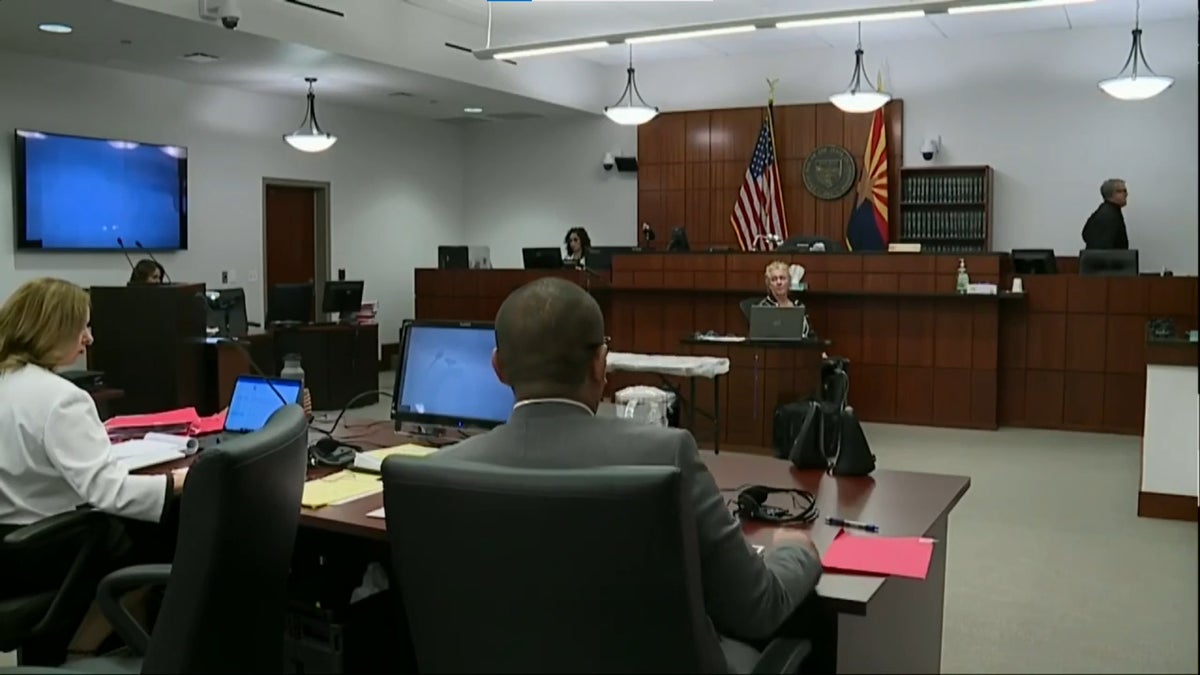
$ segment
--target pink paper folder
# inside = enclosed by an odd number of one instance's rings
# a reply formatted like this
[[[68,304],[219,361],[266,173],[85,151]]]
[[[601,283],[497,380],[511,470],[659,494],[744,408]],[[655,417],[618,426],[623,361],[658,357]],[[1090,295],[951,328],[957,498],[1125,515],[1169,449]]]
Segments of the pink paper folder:
[[[190,428],[190,435],[201,435],[223,431],[228,408],[208,417],[203,417],[193,422]]]
[[[935,541],[922,537],[883,537],[867,535],[853,535],[841,529],[822,557],[823,569],[833,572],[852,572],[920,579],[926,579]]]
[[[106,430],[111,431],[124,428],[187,425],[195,424],[200,418],[195,408],[191,407],[156,413],[112,417],[104,423]]]

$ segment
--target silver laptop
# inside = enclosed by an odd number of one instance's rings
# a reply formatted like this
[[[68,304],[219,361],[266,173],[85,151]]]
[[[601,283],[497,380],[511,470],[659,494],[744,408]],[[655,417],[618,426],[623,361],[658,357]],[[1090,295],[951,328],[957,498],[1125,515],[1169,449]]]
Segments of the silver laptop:
[[[751,310],[749,338],[765,340],[803,340],[806,313],[804,307],[778,307],[766,305],[754,305]]]

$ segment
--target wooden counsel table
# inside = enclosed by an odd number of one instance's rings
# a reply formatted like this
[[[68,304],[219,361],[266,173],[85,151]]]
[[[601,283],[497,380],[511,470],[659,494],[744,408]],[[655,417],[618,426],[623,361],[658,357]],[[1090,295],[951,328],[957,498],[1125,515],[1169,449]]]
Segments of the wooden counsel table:
[[[809,532],[820,550],[826,549],[838,531],[822,522],[827,515],[879,524],[882,535],[925,536],[938,539],[927,578],[923,581],[847,574],[825,574],[816,590],[827,605],[827,619],[836,622],[836,645],[816,645],[825,669],[836,673],[940,672],[942,645],[946,555],[949,514],[971,485],[969,477],[879,470],[867,478],[836,478],[819,471],[798,471],[782,460],[739,453],[714,454],[705,450],[701,455],[720,488],[731,491],[740,485],[753,484],[806,489],[816,495],[820,516]],[[347,536],[383,542],[387,538],[385,521],[365,515],[383,506],[382,493],[341,504],[317,509],[302,509],[301,525]],[[349,424],[347,440],[368,447],[386,447],[405,441],[391,430],[389,422]],[[774,526],[749,522],[742,527],[749,541],[770,547]],[[309,472],[312,477],[329,471]]]

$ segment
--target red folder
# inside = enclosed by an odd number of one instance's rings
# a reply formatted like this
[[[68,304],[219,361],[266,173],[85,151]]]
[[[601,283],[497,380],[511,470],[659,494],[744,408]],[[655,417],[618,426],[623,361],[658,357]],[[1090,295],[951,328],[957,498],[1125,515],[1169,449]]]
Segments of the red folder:
[[[911,578],[924,580],[927,575],[935,540],[922,537],[885,537],[866,535],[853,535],[841,529],[822,557],[823,569],[832,572],[850,572]]]

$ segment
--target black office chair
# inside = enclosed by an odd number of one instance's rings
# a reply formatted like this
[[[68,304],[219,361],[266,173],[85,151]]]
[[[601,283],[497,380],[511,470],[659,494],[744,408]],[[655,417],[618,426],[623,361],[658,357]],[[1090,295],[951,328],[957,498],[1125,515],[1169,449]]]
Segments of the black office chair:
[[[562,470],[520,469],[445,460],[434,462],[391,457],[383,465],[384,501],[402,612],[406,614],[419,672],[726,672],[730,671],[704,607],[695,523],[688,491],[676,467],[647,466]],[[733,664],[740,670],[795,672],[812,647],[806,640],[775,640],[754,664]]]
[[[24,557],[39,559],[60,555],[70,562],[58,587],[54,589],[30,589],[27,594],[0,600],[0,652],[17,650],[18,663],[29,665],[54,665],[64,662],[69,642],[95,596],[95,590],[104,571],[106,538],[109,534],[110,515],[90,510],[77,510],[51,516],[8,533],[0,542],[0,570],[5,568],[4,561]]]
[[[837,242],[826,237],[803,235],[790,237],[786,240],[774,250],[781,253],[790,252],[800,252],[811,251],[815,244],[822,244],[824,248],[824,252],[843,252],[843,246]]]
[[[739,307],[746,319],[748,325],[750,321],[752,312],[751,308],[761,302],[763,298],[747,298],[739,301]]]
[[[231,440],[202,453],[189,471],[181,502],[178,541],[172,565],[142,565],[115,571],[102,580],[96,596],[100,609],[129,649],[110,655],[73,662],[60,671],[19,668],[0,672],[213,673],[282,672],[286,588],[299,516],[307,456],[307,422],[301,406],[292,404],[274,413],[261,431]],[[144,586],[166,584],[166,593],[151,635],[119,604],[123,594]]]

